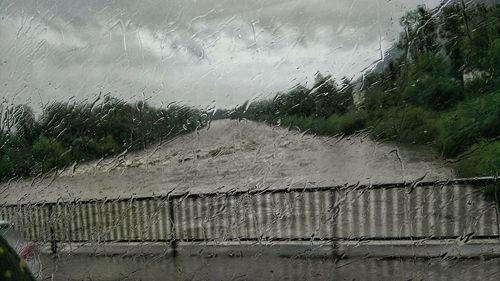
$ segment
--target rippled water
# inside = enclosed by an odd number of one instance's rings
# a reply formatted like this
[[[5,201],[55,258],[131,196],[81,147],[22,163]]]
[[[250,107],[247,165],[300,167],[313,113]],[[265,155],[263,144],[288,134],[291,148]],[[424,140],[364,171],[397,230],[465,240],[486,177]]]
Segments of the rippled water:
[[[106,197],[111,198],[165,194],[172,190],[184,191],[188,190],[200,192],[218,190],[246,189],[297,186],[318,186],[351,184],[359,182],[371,183],[411,181],[425,176],[426,180],[446,179],[453,176],[453,172],[429,147],[403,146],[387,142],[375,142],[365,135],[351,136],[343,138],[331,137],[317,137],[279,127],[272,127],[265,124],[246,121],[223,120],[212,122],[210,127],[143,151],[126,154],[115,158],[87,163],[39,178],[14,182],[0,186],[4,191],[3,202],[31,201],[53,201],[59,199],[89,199]]]

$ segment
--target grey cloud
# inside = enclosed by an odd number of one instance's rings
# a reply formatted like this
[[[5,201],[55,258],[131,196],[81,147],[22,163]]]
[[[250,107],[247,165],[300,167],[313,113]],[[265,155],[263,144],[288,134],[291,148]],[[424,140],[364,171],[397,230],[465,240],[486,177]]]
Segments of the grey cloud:
[[[212,1],[158,0],[134,1],[125,0],[117,1],[92,0],[88,1],[37,1],[19,0],[14,2],[0,4],[0,63],[2,95],[13,102],[29,102],[37,106],[55,99],[84,98],[102,91],[128,99],[141,98],[143,93],[159,104],[175,100],[189,104],[205,106],[215,101],[220,106],[233,106],[251,98],[265,96],[290,87],[299,82],[308,82],[318,70],[332,74],[336,77],[352,76],[380,57],[380,41],[383,49],[389,48],[399,33],[398,18],[421,2],[434,7],[439,1],[409,0],[378,1],[368,0],[314,0],[290,1],[280,0],[242,1],[216,0]]]

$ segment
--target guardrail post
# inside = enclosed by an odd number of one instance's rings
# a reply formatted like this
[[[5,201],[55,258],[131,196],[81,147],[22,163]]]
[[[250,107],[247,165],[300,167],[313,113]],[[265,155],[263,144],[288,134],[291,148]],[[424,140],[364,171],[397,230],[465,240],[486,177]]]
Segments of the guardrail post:
[[[176,231],[176,227],[174,211],[174,198],[170,196],[168,196],[168,209],[169,213],[168,217],[170,225],[170,248],[171,246],[173,256],[177,256],[177,239],[175,235]]]
[[[495,205],[496,222],[497,226],[497,235],[500,235],[500,202],[497,202]],[[498,239],[500,240],[500,236]]]
[[[48,212],[49,216],[48,220],[50,235],[51,250],[52,254],[56,254],[57,252],[57,243],[55,235],[55,231],[53,225],[53,217],[52,219],[53,213],[53,206],[54,205],[50,204],[48,206]]]
[[[338,215],[340,206],[336,206],[336,202],[337,192],[335,188],[330,189],[331,194],[331,198],[332,218],[332,224],[331,229],[332,233],[331,238],[332,256],[336,258],[337,256],[338,258],[338,247],[339,249],[338,241],[338,237],[336,237],[336,233],[337,229],[336,226],[338,218],[339,219]]]

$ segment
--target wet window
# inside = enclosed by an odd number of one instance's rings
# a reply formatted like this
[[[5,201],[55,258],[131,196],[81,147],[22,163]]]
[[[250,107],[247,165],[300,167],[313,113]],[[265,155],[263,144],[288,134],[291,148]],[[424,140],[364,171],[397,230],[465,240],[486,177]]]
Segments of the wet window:
[[[500,279],[500,4],[493,0],[332,0],[200,1],[0,0],[0,247],[0,281],[21,278],[45,280],[496,280]]]

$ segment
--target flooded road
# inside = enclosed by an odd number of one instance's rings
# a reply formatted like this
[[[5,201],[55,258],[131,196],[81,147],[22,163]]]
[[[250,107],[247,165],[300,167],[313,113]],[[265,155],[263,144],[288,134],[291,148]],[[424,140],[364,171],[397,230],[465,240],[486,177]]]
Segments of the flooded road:
[[[211,280],[375,280],[498,280],[500,276],[500,259],[483,260],[407,259],[403,260],[393,259],[382,260],[370,258],[348,259],[337,261],[327,258],[306,259],[290,258],[283,257],[279,258],[255,255],[246,257],[230,257],[226,256],[210,257],[179,256],[174,258],[170,257],[101,257],[79,256],[61,256],[56,260],[47,256],[43,257],[43,261],[47,280],[92,280],[97,281],[108,280]]]
[[[248,121],[221,120],[212,122],[210,126],[192,134],[184,135],[163,144],[140,151],[126,154],[113,158],[81,164],[43,177],[1,184],[2,202],[25,202],[104,198],[119,198],[135,196],[148,196],[166,194],[172,190],[182,192],[189,190],[195,192],[220,190],[268,188],[295,186],[322,186],[361,183],[380,183],[410,181],[425,176],[425,180],[448,179],[454,174],[429,147],[401,147],[392,143],[378,143],[365,136],[351,136],[343,138],[329,137],[317,137],[280,127],[272,127],[265,124]]]

